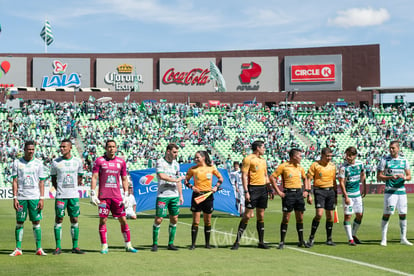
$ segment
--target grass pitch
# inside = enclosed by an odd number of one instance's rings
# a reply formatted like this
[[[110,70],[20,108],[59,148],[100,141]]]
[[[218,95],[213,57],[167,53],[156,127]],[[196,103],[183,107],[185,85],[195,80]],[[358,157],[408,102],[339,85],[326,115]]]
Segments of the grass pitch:
[[[286,238],[287,246],[283,251],[275,249],[279,240],[279,229],[281,218],[281,198],[270,201],[265,217],[265,241],[271,245],[271,250],[257,249],[256,219],[251,220],[246,231],[239,250],[233,252],[229,249],[235,238],[240,218],[217,212],[213,213],[213,229],[211,242],[214,247],[210,250],[204,248],[204,234],[201,222],[198,237],[198,247],[193,252],[187,249],[190,243],[191,213],[188,208],[181,209],[175,244],[181,249],[176,252],[166,250],[168,238],[168,221],[164,221],[161,227],[158,252],[151,252],[153,215],[154,211],[140,213],[138,219],[129,221],[132,243],[140,251],[136,254],[124,252],[124,244],[118,221],[109,218],[108,225],[109,255],[100,255],[97,208],[89,204],[89,199],[81,199],[81,215],[79,219],[80,231],[80,247],[88,253],[84,255],[70,254],[71,243],[69,218],[65,217],[63,225],[62,254],[58,256],[52,256],[55,245],[53,230],[54,220],[54,200],[46,200],[42,223],[42,246],[49,255],[42,257],[35,255],[35,246],[30,222],[26,220],[23,244],[23,255],[18,257],[9,257],[15,246],[14,230],[15,226],[15,213],[10,200],[0,200],[0,233],[2,238],[0,242],[0,264],[4,274],[11,275],[32,275],[39,273],[46,275],[56,274],[65,275],[127,275],[138,274],[153,275],[157,274],[178,275],[247,275],[252,274],[263,275],[268,274],[303,275],[331,275],[336,272],[345,275],[407,275],[414,274],[414,247],[400,245],[398,215],[393,215],[390,220],[387,247],[380,247],[381,231],[380,223],[382,213],[383,195],[369,195],[364,199],[365,213],[358,235],[363,244],[353,247],[348,245],[342,223],[343,218],[342,209],[338,207],[341,223],[334,225],[333,237],[338,246],[332,247],[324,245],[325,237],[325,219],[322,220],[317,233],[315,246],[310,249],[296,248],[297,236],[293,213]],[[414,195],[409,195],[408,230],[408,239],[414,243]],[[314,214],[314,206],[308,206],[305,214],[304,231],[305,239],[309,234],[311,221]]]

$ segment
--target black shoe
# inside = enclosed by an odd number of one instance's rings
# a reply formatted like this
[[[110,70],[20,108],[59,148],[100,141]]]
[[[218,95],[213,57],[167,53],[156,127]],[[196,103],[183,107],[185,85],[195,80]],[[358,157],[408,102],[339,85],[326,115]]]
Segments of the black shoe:
[[[328,240],[327,242],[326,240],[326,245],[332,246],[336,246],[336,245],[332,240]]]
[[[54,252],[51,254],[56,255],[60,255],[62,253],[61,248],[56,248]]]
[[[206,244],[204,247],[207,249],[211,249],[211,248],[210,244]]]
[[[284,249],[285,245],[284,242],[280,242],[277,248],[278,249]]]
[[[195,248],[196,248],[194,244],[190,246],[189,249],[190,250],[195,250]]]
[[[259,243],[258,246],[258,248],[265,249],[269,249],[271,248],[267,245],[263,243]]]
[[[72,253],[79,254],[85,254],[85,252],[81,250],[77,247],[78,248],[73,248],[72,251]]]
[[[179,250],[177,247],[172,244],[168,244],[167,250],[168,248],[168,250],[177,251]]]
[[[151,250],[153,252],[157,252],[158,250],[158,246],[155,244],[153,244]]]
[[[309,239],[307,243],[306,242],[307,248],[309,248],[313,247],[314,243],[314,240],[313,239]]]
[[[238,250],[239,248],[239,243],[234,243],[232,247],[231,246],[231,250]]]
[[[303,241],[299,241],[297,246],[303,248],[303,247],[306,248],[310,248],[310,247],[307,243]]]
[[[362,242],[355,236],[353,236],[353,239],[356,244],[362,244]]]

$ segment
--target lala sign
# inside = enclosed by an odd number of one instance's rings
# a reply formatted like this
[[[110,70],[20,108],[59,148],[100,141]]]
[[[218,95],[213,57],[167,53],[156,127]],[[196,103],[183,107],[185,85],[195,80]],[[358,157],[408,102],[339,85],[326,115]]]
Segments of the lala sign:
[[[133,68],[133,66],[129,64],[122,64],[117,67],[117,69],[118,73],[114,72],[109,72],[105,75],[104,80],[106,84],[112,85],[115,87],[115,91],[130,91],[134,88],[135,82],[136,81],[139,83],[143,83],[143,79],[142,75],[134,75],[132,74]],[[124,84],[126,83],[131,83],[129,84]]]
[[[185,86],[192,85],[204,85],[208,83],[210,81],[209,77],[210,69],[195,68],[191,70],[188,72],[177,72],[176,73],[175,68],[169,68],[165,73],[162,79],[163,83],[166,84],[174,84],[187,85]]]
[[[42,84],[42,88],[59,87],[77,87],[77,88],[81,86],[80,75],[77,73],[71,73],[68,77],[68,75],[64,73],[66,72],[67,64],[65,64],[58,60],[54,60],[53,63],[53,69],[54,67],[53,73],[54,75],[49,78],[48,76],[44,76],[43,79]]]

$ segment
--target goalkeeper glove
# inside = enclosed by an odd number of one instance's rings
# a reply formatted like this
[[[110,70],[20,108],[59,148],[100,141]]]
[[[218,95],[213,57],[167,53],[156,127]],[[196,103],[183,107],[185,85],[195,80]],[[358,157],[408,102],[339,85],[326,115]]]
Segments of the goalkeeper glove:
[[[90,193],[90,201],[92,205],[99,206],[97,205],[101,202],[100,201],[97,197],[95,190],[91,190]]]
[[[130,203],[129,198],[129,192],[127,191],[125,192],[124,193],[123,204],[125,209],[127,209],[128,208]]]

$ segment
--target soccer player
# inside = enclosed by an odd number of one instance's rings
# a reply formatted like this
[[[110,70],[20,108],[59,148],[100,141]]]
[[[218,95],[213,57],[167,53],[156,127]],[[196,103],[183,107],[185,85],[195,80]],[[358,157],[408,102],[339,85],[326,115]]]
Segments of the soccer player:
[[[244,207],[245,202],[244,191],[242,181],[242,177],[240,169],[240,165],[238,161],[233,162],[233,169],[230,173],[230,178],[231,182],[233,185],[235,190],[236,202],[238,210],[240,214],[240,216],[242,216],[245,210],[245,205]]]
[[[200,221],[201,211],[203,212],[205,241],[205,248],[210,249],[211,217],[212,217],[214,196],[211,194],[203,201],[198,204],[195,200],[195,198],[211,191],[214,193],[217,192],[223,181],[222,177],[216,166],[213,165],[211,160],[207,151],[196,151],[195,158],[196,165],[190,168],[187,172],[185,179],[185,185],[189,188],[193,190],[191,206],[191,210],[193,214],[193,219],[191,231],[191,237],[192,243],[189,249],[194,251],[196,243],[198,228]],[[213,188],[213,174],[219,179]],[[190,185],[189,181],[193,176],[194,185]]]
[[[167,249],[175,251],[179,249],[174,245],[174,241],[178,219],[179,211],[179,205],[182,205],[184,201],[182,193],[182,187],[181,182],[184,177],[180,177],[180,166],[176,160],[178,155],[179,149],[176,144],[172,143],[167,145],[166,149],[165,156],[157,161],[156,165],[156,169],[158,181],[158,189],[156,203],[156,214],[153,226],[153,244],[151,250],[154,252],[158,250],[158,239],[160,227],[164,217],[166,217],[168,211],[170,223],[169,226],[169,240]]]
[[[345,152],[345,162],[340,167],[338,177],[343,196],[344,216],[344,227],[349,243],[349,245],[354,246],[361,243],[356,234],[362,221],[363,213],[363,203],[362,199],[366,194],[366,179],[364,169],[364,164],[360,160],[356,160],[357,155],[357,151],[355,147],[348,147]],[[355,218],[351,227],[351,217],[355,212]],[[360,183],[363,187],[362,194],[360,190]]]
[[[313,181],[315,202],[315,215],[312,222],[311,232],[309,237],[308,246],[312,247],[314,243],[314,237],[321,219],[323,215],[323,211],[326,210],[326,231],[327,239],[326,244],[330,246],[335,246],[336,244],[332,241],[333,215],[337,199],[336,167],[331,161],[333,156],[331,148],[326,147],[321,150],[321,159],[312,163],[308,171],[307,176],[309,182]]]
[[[309,182],[307,180],[304,169],[300,164],[302,157],[302,150],[294,148],[289,151],[289,161],[285,162],[278,166],[276,170],[269,177],[271,183],[276,192],[282,199],[282,207],[283,215],[280,227],[280,237],[281,237],[278,249],[283,249],[285,245],[285,238],[292,210],[295,210],[296,228],[298,235],[298,247],[308,247],[303,238],[303,216],[305,209],[304,197],[310,199],[309,195],[311,191]],[[280,191],[275,180],[280,176],[282,177],[282,181],[283,191]],[[302,192],[302,181],[304,185],[304,189]]]
[[[399,154],[400,149],[398,141],[392,141],[389,146],[390,155],[388,155],[381,159],[377,169],[378,173],[377,177],[379,181],[385,181],[384,204],[384,208],[381,225],[382,231],[382,235],[381,246],[387,246],[387,234],[390,215],[394,213],[395,209],[398,209],[399,217],[401,244],[412,246],[412,243],[408,241],[406,237],[407,227],[407,223],[406,216],[408,208],[407,207],[407,199],[406,190],[404,184],[406,180],[411,180],[411,176],[410,167],[408,161]]]
[[[268,201],[268,193],[271,189],[267,172],[266,160],[262,157],[265,153],[265,146],[263,141],[254,141],[251,146],[253,153],[244,158],[242,164],[242,180],[245,196],[245,205],[246,209],[239,224],[236,239],[231,249],[236,251],[239,247],[240,240],[246,228],[249,221],[254,215],[254,209],[256,208],[257,221],[256,226],[259,239],[258,248],[269,249],[269,246],[264,243],[264,214]]]
[[[47,255],[43,250],[41,246],[41,232],[40,221],[42,218],[42,210],[44,206],[44,181],[47,177],[44,167],[42,162],[34,157],[35,149],[35,145],[33,141],[26,141],[24,145],[24,157],[14,160],[12,168],[12,174],[13,206],[16,211],[16,225],[15,230],[16,248],[9,256],[17,256],[22,255],[23,225],[29,213],[29,218],[32,223],[36,246],[36,255],[44,256]]]
[[[55,214],[55,220],[54,231],[56,243],[56,248],[52,255],[58,255],[62,253],[61,247],[62,227],[63,219],[65,215],[65,209],[67,209],[71,224],[72,248],[72,253],[81,254],[85,254],[81,249],[80,251],[78,244],[79,230],[78,219],[80,212],[78,186],[82,185],[83,169],[83,165],[81,159],[72,156],[71,152],[72,148],[72,142],[68,139],[61,140],[60,148],[61,156],[53,160],[51,164],[51,169],[50,173],[53,187],[56,189]]]
[[[99,232],[102,246],[101,249],[101,254],[108,254],[107,233],[107,229],[106,225],[109,213],[110,211],[114,218],[118,218],[121,226],[121,231],[124,238],[126,250],[128,252],[136,253],[138,250],[132,247],[130,239],[130,230],[126,219],[125,208],[129,206],[128,195],[128,184],[126,162],[122,159],[116,156],[117,148],[116,142],[113,140],[107,140],[105,146],[106,151],[104,155],[96,159],[92,170],[91,191],[91,203],[99,207],[99,215],[100,219],[99,224]],[[120,190],[120,178],[122,181],[122,187],[124,191],[124,198],[122,198]],[[99,176],[99,191],[97,197],[95,190],[97,182]]]

